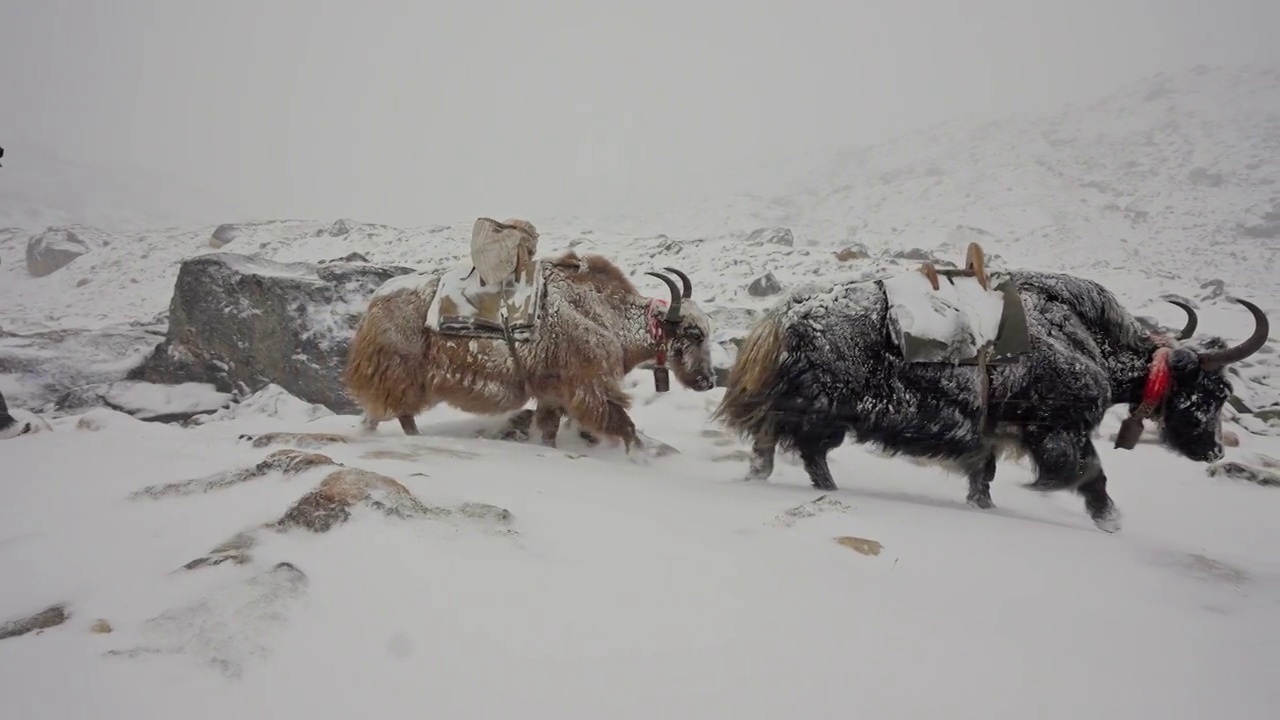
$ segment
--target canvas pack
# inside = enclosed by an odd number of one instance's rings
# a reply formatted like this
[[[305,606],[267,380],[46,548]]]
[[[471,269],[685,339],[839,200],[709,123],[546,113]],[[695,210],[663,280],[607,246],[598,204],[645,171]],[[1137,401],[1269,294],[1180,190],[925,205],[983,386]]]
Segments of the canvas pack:
[[[907,271],[880,281],[886,296],[890,331],[908,363],[978,364],[980,355],[987,352],[986,363],[1009,362],[1029,350],[1029,339],[1021,300],[1008,277],[994,272],[986,278],[988,287],[984,288],[978,277],[939,272],[938,287],[934,288],[929,277],[918,271]]]
[[[537,245],[537,232],[531,224],[521,220],[509,220],[504,223],[487,218],[478,218],[473,228],[471,253],[472,263],[456,267],[442,276],[435,296],[428,310],[426,326],[443,335],[497,339],[509,336],[512,341],[526,342],[535,336],[544,296],[543,263],[534,259]]]

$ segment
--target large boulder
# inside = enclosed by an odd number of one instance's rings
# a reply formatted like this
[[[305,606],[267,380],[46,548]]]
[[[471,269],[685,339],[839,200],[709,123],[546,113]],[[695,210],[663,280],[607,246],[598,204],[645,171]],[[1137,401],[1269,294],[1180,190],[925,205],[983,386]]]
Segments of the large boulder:
[[[44,277],[66,266],[80,256],[89,252],[89,246],[75,233],[66,229],[50,229],[29,239],[26,251],[26,264],[28,273],[34,277]]]
[[[373,291],[390,278],[415,271],[411,268],[351,263],[282,263],[230,253],[214,253],[187,259],[180,267],[170,308],[170,322],[166,338],[146,361],[129,373],[128,379],[170,384],[189,382],[212,383],[219,391],[251,394],[273,383],[301,399],[343,414],[359,412],[356,404],[347,394],[341,380],[351,337]]]

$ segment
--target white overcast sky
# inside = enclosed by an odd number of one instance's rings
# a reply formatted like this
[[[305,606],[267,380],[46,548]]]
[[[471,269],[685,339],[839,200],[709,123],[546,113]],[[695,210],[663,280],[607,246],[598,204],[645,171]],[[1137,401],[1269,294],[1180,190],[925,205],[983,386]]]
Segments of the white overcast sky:
[[[644,204],[750,188],[775,168],[820,149],[872,143],[900,132],[967,113],[1038,111],[1099,95],[1157,71],[1280,59],[1280,0],[615,0],[151,0],[0,0],[0,139],[8,172],[26,144],[42,144],[73,160],[119,168],[135,166],[209,188],[200,207],[237,217],[347,217],[409,225],[484,215],[541,217],[560,212]]]

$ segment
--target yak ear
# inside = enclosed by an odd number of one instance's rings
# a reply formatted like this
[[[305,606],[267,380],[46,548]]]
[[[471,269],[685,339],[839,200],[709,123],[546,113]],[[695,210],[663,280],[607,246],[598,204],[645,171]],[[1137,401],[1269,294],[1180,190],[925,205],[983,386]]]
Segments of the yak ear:
[[[1170,352],[1168,361],[1171,369],[1177,374],[1184,375],[1196,369],[1199,364],[1199,357],[1193,350],[1186,348],[1178,348]]]

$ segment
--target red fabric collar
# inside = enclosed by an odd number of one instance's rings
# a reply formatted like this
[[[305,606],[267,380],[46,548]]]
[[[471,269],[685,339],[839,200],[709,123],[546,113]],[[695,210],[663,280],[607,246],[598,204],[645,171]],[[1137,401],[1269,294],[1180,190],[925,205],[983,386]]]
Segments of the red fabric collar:
[[[647,322],[647,328],[650,339],[657,345],[662,345],[666,338],[666,336],[663,326],[663,321],[668,305],[667,301],[657,298],[650,298],[646,314]]]
[[[1167,347],[1158,347],[1155,352],[1150,363],[1140,406],[1148,412],[1153,411],[1165,397],[1171,385],[1171,374],[1168,360],[1171,349]]]

